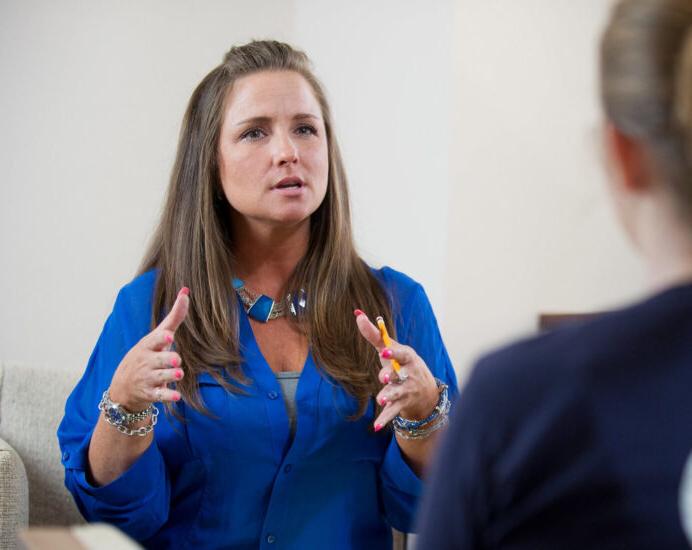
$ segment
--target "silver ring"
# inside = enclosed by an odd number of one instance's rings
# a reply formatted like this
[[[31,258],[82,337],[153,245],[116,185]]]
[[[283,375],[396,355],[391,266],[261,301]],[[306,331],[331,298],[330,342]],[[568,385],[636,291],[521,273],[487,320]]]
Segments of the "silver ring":
[[[407,371],[405,367],[401,367],[398,373],[396,373],[398,379],[396,383],[400,384],[407,380],[409,376]]]

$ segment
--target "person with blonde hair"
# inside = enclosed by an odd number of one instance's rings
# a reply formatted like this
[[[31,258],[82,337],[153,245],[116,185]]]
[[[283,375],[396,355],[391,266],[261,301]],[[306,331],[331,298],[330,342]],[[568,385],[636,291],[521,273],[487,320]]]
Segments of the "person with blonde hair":
[[[479,360],[461,394],[435,466],[421,516],[420,550],[504,548],[523,549],[688,549],[684,526],[689,526],[689,473],[684,476],[692,448],[692,0],[623,0],[616,3],[601,43],[601,96],[605,114],[605,141],[613,169],[609,186],[618,219],[643,258],[649,273],[650,297],[629,307],[505,347]]]
[[[391,268],[371,269],[356,253],[352,238],[346,177],[326,98],[304,54],[279,41],[255,41],[229,50],[223,62],[206,76],[193,93],[183,121],[175,163],[161,220],[136,278],[121,290],[80,381],[69,398],[58,433],[68,488],[87,520],[112,523],[149,548],[392,548],[391,528],[410,532],[425,467],[456,390],[455,376],[426,294],[418,283]],[[387,344],[364,311],[381,317],[398,340]]]

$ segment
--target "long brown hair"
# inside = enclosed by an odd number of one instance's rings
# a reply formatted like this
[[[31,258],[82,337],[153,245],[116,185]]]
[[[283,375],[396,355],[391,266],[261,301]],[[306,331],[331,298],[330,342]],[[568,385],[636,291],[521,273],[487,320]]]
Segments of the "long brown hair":
[[[620,131],[647,144],[654,167],[673,190],[682,214],[692,221],[692,0],[621,0],[615,6],[601,42],[601,96],[606,116]]]
[[[233,236],[230,221],[230,207],[222,192],[217,163],[217,152],[225,99],[238,78],[261,71],[288,70],[301,74],[310,85],[320,105],[325,126],[329,159],[328,182],[325,199],[311,218],[308,250],[290,278],[286,290],[295,294],[304,288],[308,302],[305,312],[294,320],[307,337],[315,360],[321,369],[357,399],[361,416],[378,389],[379,358],[357,332],[352,312],[355,307],[384,316],[393,329],[391,301],[368,267],[358,255],[353,243],[346,175],[333,129],[330,111],[322,86],[311,71],[307,56],[286,44],[274,41],[254,41],[245,45],[231,48],[220,65],[206,76],[192,94],[182,124],[177,153],[160,222],[138,272],[159,269],[153,302],[152,327],[159,323],[163,313],[170,308],[180,287],[187,286],[192,290],[189,314],[176,334],[176,348],[182,359],[186,375],[177,387],[185,400],[197,410],[204,411],[197,383],[197,375],[206,371],[231,392],[242,392],[242,385],[250,383],[242,374],[238,335],[238,301],[231,284],[233,277]]]

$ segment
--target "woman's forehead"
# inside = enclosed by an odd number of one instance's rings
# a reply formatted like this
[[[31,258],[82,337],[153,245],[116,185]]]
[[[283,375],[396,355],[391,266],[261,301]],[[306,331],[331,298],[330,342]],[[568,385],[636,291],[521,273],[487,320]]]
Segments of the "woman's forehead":
[[[293,71],[264,71],[239,78],[232,86],[226,101],[226,115],[231,125],[243,124],[246,119],[267,118],[273,118],[285,116],[294,117],[298,114],[321,118],[321,110],[310,83],[300,74]]]

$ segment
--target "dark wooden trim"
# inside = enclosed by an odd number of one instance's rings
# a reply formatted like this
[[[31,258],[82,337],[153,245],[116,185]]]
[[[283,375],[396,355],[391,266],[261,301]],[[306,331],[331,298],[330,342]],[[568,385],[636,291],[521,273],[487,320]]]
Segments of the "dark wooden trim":
[[[538,317],[538,328],[542,331],[553,329],[563,324],[578,321],[585,321],[600,316],[604,312],[589,312],[587,313],[541,313]]]

